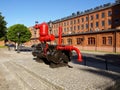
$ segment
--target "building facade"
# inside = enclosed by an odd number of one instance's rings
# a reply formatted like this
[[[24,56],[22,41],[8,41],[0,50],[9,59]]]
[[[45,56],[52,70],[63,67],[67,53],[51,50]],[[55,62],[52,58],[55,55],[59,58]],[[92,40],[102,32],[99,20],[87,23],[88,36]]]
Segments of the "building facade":
[[[35,27],[34,29],[32,25],[30,28],[29,26],[29,29],[32,35],[30,36],[32,36],[29,42],[27,42],[23,45],[30,46],[31,46],[35,44],[38,44],[39,42],[38,37],[39,39],[39,30],[36,30]]]
[[[65,45],[72,45],[77,47],[81,50],[88,50],[101,51],[116,52],[120,52],[120,0],[116,0],[115,3],[109,3],[102,5],[98,6],[94,8],[89,9],[82,12],[81,12],[72,13],[72,15],[53,21],[52,22],[52,30],[51,32],[56,36],[56,40],[53,42],[51,43],[56,44],[57,44],[58,40],[58,36],[59,30],[58,31],[59,26],[62,26],[63,30],[62,35],[62,44]],[[31,30],[34,35],[35,32],[32,28]],[[35,38],[30,39],[33,40],[31,39],[35,40]],[[38,40],[37,42],[39,42]]]
[[[88,50],[103,51],[116,52],[120,52],[120,2],[119,2],[120,0],[116,0],[116,2],[114,3],[109,3],[102,5],[98,6],[93,9],[86,10],[83,12],[72,13],[72,15],[53,21],[53,26],[52,31],[55,36],[56,34],[56,41],[54,42],[55,44],[58,40],[58,27],[61,26],[62,26],[63,30],[62,39],[62,43],[65,45],[73,45],[77,47],[81,50]]]

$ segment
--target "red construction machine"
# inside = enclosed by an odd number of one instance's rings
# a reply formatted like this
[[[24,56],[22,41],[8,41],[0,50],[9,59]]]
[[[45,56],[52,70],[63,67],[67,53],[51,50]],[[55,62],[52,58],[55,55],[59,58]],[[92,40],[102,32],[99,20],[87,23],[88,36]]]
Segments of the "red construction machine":
[[[62,27],[59,27],[59,34],[58,45],[54,45],[46,43],[49,42],[50,42],[55,40],[55,36],[52,34],[48,34],[48,28],[49,28],[47,23],[43,22],[45,23],[37,24],[34,26],[35,29],[39,29],[39,39],[40,43],[36,45],[33,46],[33,49],[32,54],[35,58],[36,56],[36,59],[45,63],[49,65],[50,65],[50,67],[68,66],[71,67],[68,65],[68,61],[69,62],[71,61],[72,53],[71,51],[75,50],[78,56],[78,61],[81,62],[82,62],[82,56],[78,48],[77,48],[73,46],[63,45],[61,44],[62,38]]]

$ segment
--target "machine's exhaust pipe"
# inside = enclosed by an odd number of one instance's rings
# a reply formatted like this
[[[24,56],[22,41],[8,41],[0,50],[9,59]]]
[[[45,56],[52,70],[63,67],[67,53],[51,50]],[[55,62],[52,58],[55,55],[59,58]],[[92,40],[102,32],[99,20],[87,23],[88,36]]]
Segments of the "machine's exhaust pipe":
[[[82,55],[79,49],[75,47],[73,47],[72,50],[75,50],[78,56],[78,59],[76,59],[80,62],[82,62]]]
[[[81,54],[79,49],[75,47],[71,46],[63,46],[61,45],[62,35],[62,27],[59,27],[59,36],[57,49],[60,50],[69,50],[70,51],[75,50],[78,56],[78,61],[81,62],[82,62],[82,54]]]
[[[71,51],[75,50],[78,56],[78,61],[81,62],[82,62],[82,54],[81,54],[79,49],[75,47],[71,46],[57,46],[57,49],[60,50],[66,50]]]

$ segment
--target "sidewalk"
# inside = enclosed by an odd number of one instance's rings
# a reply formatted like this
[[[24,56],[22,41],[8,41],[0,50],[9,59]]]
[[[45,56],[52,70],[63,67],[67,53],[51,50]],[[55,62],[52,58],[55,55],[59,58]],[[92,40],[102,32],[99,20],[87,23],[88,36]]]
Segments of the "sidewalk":
[[[84,62],[80,63],[75,59],[77,59],[77,55],[74,51],[73,55],[73,59],[72,62],[76,64],[78,64],[87,66],[101,69],[106,70],[114,71],[115,72],[119,72],[120,74],[120,54],[113,54],[109,53],[95,52],[85,51],[81,51],[82,55],[83,61]]]
[[[100,55],[111,54],[116,55],[120,55],[120,53],[107,52],[97,51],[90,51],[84,50],[80,50],[82,54],[83,53],[94,54]]]

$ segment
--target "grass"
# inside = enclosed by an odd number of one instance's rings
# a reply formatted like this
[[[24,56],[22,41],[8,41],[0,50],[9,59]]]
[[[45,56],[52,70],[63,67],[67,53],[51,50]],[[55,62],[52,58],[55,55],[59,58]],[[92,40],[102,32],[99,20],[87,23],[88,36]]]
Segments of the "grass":
[[[6,48],[6,46],[0,46],[0,48]]]

